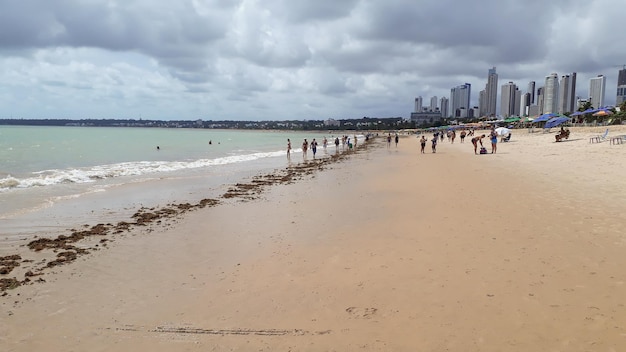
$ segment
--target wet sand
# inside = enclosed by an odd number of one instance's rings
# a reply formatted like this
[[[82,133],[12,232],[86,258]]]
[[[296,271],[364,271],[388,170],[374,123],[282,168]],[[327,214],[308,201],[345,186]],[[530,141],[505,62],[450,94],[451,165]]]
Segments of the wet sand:
[[[368,148],[336,163],[302,173],[295,182],[275,182],[256,193],[243,184],[217,204],[180,214],[154,226],[137,226],[114,236],[105,249],[79,256],[69,265],[49,267],[41,277],[46,282],[9,289],[0,302],[0,347],[7,351],[64,350],[114,351],[148,349],[156,351],[244,350],[343,351],[349,350],[408,351],[418,350],[481,351],[618,351],[626,348],[625,259],[626,200],[624,145],[590,144],[588,138],[599,133],[595,130],[573,130],[569,141],[554,143],[554,135],[515,130],[511,142],[500,144],[496,155],[474,155],[470,142],[440,143],[436,154],[420,155],[417,137],[406,137],[395,147]]]

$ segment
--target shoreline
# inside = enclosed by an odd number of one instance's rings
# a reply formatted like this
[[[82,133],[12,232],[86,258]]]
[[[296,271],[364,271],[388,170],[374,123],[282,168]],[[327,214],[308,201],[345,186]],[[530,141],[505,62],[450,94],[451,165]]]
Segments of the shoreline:
[[[587,132],[573,132],[574,142],[554,143],[552,135],[520,136],[498,146],[498,154],[474,156],[471,143],[440,143],[437,154],[420,155],[417,137],[401,138],[399,146],[372,148],[353,154],[342,163],[294,183],[267,188],[258,199],[247,202],[227,202],[209,210],[198,210],[152,233],[129,233],[83,262],[57,268],[52,281],[23,292],[16,304],[4,299],[0,332],[10,351],[86,349],[103,351],[149,349],[156,351],[212,349],[219,350],[450,350],[454,351],[619,350],[626,348],[626,309],[622,301],[626,288],[623,226],[626,222],[626,204],[613,202],[604,193],[623,200],[626,190],[614,176],[625,170],[621,162],[599,174],[594,166],[607,164],[626,153],[624,146],[586,144]]]
[[[209,207],[213,207],[227,201],[252,201],[258,199],[265,188],[275,185],[288,184],[325,168],[330,164],[339,162],[351,154],[366,149],[370,146],[364,143],[357,151],[344,150],[334,153],[325,153],[316,158],[305,158],[299,162],[291,162],[284,168],[245,177],[246,181],[222,185],[218,188],[226,189],[223,194],[210,198],[201,198],[198,202],[171,203],[161,206],[148,207],[142,206],[131,211],[125,207],[127,216],[117,221],[78,226],[62,231],[51,237],[35,236],[30,239],[15,239],[16,245],[9,245],[0,256],[0,297],[8,295],[7,291],[22,286],[45,282],[42,276],[45,271],[60,265],[70,264],[80,257],[94,251],[105,249],[110,242],[115,240],[115,236],[123,233],[140,231],[143,226],[147,232],[158,231],[158,227],[180,219],[188,212]]]

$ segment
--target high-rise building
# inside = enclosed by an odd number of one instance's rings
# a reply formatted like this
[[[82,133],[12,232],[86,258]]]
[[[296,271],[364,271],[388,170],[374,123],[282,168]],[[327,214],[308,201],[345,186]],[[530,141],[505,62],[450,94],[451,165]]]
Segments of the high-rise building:
[[[531,105],[535,104],[535,81],[530,81],[528,85],[527,93],[531,94],[530,95],[529,105]]]
[[[486,116],[487,114],[487,105],[486,94],[486,90],[481,90],[479,93],[479,97],[478,108],[479,106],[478,112],[478,116]]]
[[[540,115],[544,113],[544,87],[539,87],[537,90],[536,101],[538,103],[536,103],[538,114],[536,115]],[[535,116],[534,114],[530,116]]]
[[[572,105],[570,101],[572,91],[571,87],[572,81],[570,74],[562,76],[559,84],[558,105],[558,113],[563,114],[567,112],[573,112],[574,110]]]
[[[433,96],[432,98],[431,96],[429,110],[432,111],[437,111],[437,96]]]
[[[626,65],[618,72],[617,91],[616,102],[616,106],[619,106],[622,102],[626,101]]]
[[[568,90],[568,95],[567,108],[566,112],[574,112],[578,109],[576,103],[577,96],[576,95],[576,80],[577,74],[578,73],[574,72],[570,75],[570,78]]]
[[[498,85],[498,76],[496,72],[496,66],[488,70],[488,78],[485,90],[486,108],[484,112],[486,116],[496,116],[497,95]]]
[[[602,75],[598,75],[597,77],[590,79],[590,86],[589,91],[591,106],[596,109],[604,107],[605,90],[606,82],[606,77]]]
[[[422,110],[422,98],[423,97],[419,96],[415,98],[415,101],[414,112],[421,112]]]
[[[559,88],[558,75],[555,73],[553,73],[548,76],[546,76],[544,89],[543,110],[543,114],[554,113],[558,113],[558,106]]]
[[[501,90],[501,103],[500,110],[502,117],[506,117],[505,118],[516,115],[516,110],[519,114],[519,101],[516,101],[518,89],[516,85],[512,82],[508,82],[507,84],[502,85]]]
[[[470,82],[465,84],[455,87],[451,89],[450,106],[450,115],[453,117],[460,117],[462,118],[467,117],[467,113],[470,108],[471,86]]]
[[[440,100],[440,106],[441,116],[445,118],[449,117],[449,99],[445,97],[442,97]]]
[[[531,97],[531,93],[527,92],[521,96],[520,103],[520,116],[529,116],[529,109],[531,105],[530,101]]]

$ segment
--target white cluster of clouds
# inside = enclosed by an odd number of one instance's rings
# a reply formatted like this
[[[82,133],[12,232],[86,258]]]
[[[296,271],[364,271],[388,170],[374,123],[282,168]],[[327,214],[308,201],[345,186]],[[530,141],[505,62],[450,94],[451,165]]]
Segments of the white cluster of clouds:
[[[529,81],[535,80],[540,87],[547,74],[578,72],[578,96],[587,97],[589,79],[603,73],[607,78],[607,103],[614,103],[617,72],[626,62],[626,51],[622,42],[620,24],[626,13],[626,8],[618,0],[484,0],[480,1],[438,0],[413,1],[407,0],[176,0],[91,0],[78,2],[66,0],[0,0],[0,118],[103,118],[271,120],[409,116],[415,97],[449,96],[450,88],[467,82],[472,84],[472,104],[477,104],[478,92],[485,87],[488,69],[496,65],[501,85],[512,80],[524,91]]]

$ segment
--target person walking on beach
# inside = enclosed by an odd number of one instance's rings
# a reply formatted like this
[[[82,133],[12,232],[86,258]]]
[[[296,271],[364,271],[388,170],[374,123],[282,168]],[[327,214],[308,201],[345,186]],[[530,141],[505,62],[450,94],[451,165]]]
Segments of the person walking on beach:
[[[474,147],[475,154],[477,154],[477,146],[479,142],[482,148],[483,147],[483,143],[482,140],[485,136],[484,134],[480,136],[472,138],[471,141]]]
[[[426,141],[425,135],[422,135],[421,140],[420,138],[421,152],[423,155],[425,152],[425,148],[427,140]]]
[[[465,130],[462,130],[460,134],[461,143],[464,143],[464,141],[466,134]]]
[[[387,147],[389,150],[391,143],[391,134],[389,133],[387,137]]]
[[[290,139],[288,139],[287,148],[287,158],[290,159],[290,153],[292,146],[291,148],[291,144]]]
[[[395,143],[396,149],[399,141],[399,136],[397,132],[395,135]]]
[[[339,137],[336,137],[335,139],[335,143],[334,141],[336,148],[336,152],[338,152],[338,147],[340,142],[339,141]]]
[[[456,133],[453,129],[451,132],[451,144],[453,144],[455,140],[456,137]]]
[[[432,153],[436,153],[436,148],[438,140],[438,137],[436,133],[431,141],[432,145]],[[443,133],[442,135],[442,141],[443,139]]]
[[[497,149],[497,134],[495,130],[495,127],[493,127],[490,133],[491,147],[491,154],[496,153]]]
[[[303,157],[306,157],[308,148],[308,142],[306,138],[305,138],[302,144],[302,147]]]
[[[313,153],[313,158],[315,159],[317,147],[318,142],[317,144],[315,137],[310,144],[311,149]]]

